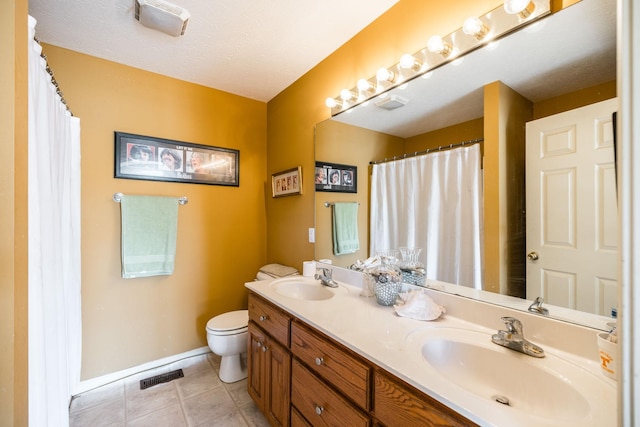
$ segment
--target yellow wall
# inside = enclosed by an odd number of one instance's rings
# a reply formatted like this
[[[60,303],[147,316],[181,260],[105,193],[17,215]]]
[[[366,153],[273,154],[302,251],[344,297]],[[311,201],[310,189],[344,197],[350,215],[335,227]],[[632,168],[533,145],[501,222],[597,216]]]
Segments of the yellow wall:
[[[511,290],[513,282],[524,285],[524,262],[525,190],[524,186],[525,140],[525,123],[533,117],[533,104],[502,82],[495,82],[484,86],[484,127],[485,131],[484,152],[484,183],[485,275],[484,286],[486,290],[523,297],[524,295]],[[521,278],[514,281],[513,277]]]
[[[469,141],[483,138],[484,132],[484,122],[483,117],[476,119],[439,129],[409,138],[406,141],[405,153],[411,153],[453,144],[457,144],[464,141]]]
[[[313,173],[314,167],[314,125],[330,117],[330,110],[324,104],[325,98],[337,95],[341,89],[355,86],[358,79],[373,76],[378,68],[395,64],[404,53],[417,51],[425,47],[428,39],[435,34],[447,34],[459,28],[465,19],[472,15],[482,15],[502,3],[496,0],[461,0],[443,3],[438,1],[402,0],[313,69],[268,103],[268,141],[267,174],[302,165],[304,180],[304,194],[300,196],[274,199],[267,198],[267,250],[269,261],[280,262],[301,268],[303,261],[314,257],[313,244],[308,243],[307,228],[313,227],[314,209]]]
[[[533,119],[538,119],[562,112],[578,108],[612,98],[616,96],[616,80],[608,82],[552,98],[538,102],[534,104],[534,115]]]
[[[244,282],[253,280],[259,267],[265,263],[266,219],[265,206],[266,104],[48,45],[44,45],[44,51],[73,113],[81,119],[82,227],[82,290],[83,340],[82,379],[92,378],[207,345],[205,323],[213,316],[229,310],[246,308],[246,293]],[[118,131],[240,150],[240,187],[235,187],[114,179],[114,131]],[[120,276],[120,206],[111,199],[115,192],[134,194],[188,196],[189,203],[179,208],[178,238],[175,270],[174,275],[124,280]]]
[[[368,257],[369,249],[369,214],[370,176],[369,161],[387,158],[402,154],[404,147],[404,139],[330,120],[326,120],[316,126],[316,160],[325,162],[351,165],[357,167],[357,193],[316,192],[316,201],[315,219],[316,227],[316,239],[315,250],[316,258],[334,260],[332,264],[347,267],[358,260],[363,260]],[[332,232],[332,209],[325,207],[324,202],[357,202],[360,206],[358,212],[358,235],[360,242],[360,248],[356,253],[337,256],[333,255]]]
[[[4,157],[3,165],[0,169],[0,415],[0,426],[28,426],[28,388],[27,253],[27,72],[27,2],[22,0],[0,2],[0,55],[3,59],[0,63],[0,134]]]

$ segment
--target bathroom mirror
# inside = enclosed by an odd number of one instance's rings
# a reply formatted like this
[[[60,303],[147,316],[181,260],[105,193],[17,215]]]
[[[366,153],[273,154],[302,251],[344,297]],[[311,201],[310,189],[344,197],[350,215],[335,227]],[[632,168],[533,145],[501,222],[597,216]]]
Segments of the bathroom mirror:
[[[576,4],[523,28],[492,44],[470,53],[456,61],[436,69],[426,78],[420,77],[410,81],[407,87],[395,89],[386,95],[401,97],[405,106],[390,110],[379,108],[374,100],[328,119],[316,126],[316,161],[354,165],[358,167],[358,193],[349,195],[334,193],[316,193],[316,259],[331,259],[335,265],[346,267],[368,256],[369,177],[367,172],[369,162],[414,152],[413,148],[406,141],[427,133],[442,135],[446,145],[483,137],[482,119],[484,115],[483,87],[498,80],[532,102],[536,106],[562,111],[562,107],[551,105],[562,96],[591,88],[591,92],[606,91],[615,97],[616,57],[616,2],[612,0],[583,0]],[[359,203],[359,229],[361,250],[353,256],[332,256],[331,211],[324,204],[336,201],[353,201]],[[509,297],[497,295],[490,298],[493,302],[512,304]],[[563,315],[563,319],[583,323],[581,315],[567,317]],[[482,299],[482,293],[472,293]]]

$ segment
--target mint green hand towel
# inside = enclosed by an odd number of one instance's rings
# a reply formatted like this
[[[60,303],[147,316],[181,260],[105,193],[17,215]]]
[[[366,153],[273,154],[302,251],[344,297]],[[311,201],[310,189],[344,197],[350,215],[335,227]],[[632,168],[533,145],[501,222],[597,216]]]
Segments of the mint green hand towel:
[[[122,278],[128,278],[147,277],[161,275],[172,275],[174,268],[176,246],[178,209],[178,199],[174,197],[140,196],[131,196],[123,195],[121,199],[122,245]]]
[[[333,209],[333,241],[334,247],[333,249],[334,255],[341,255],[354,253],[359,249],[358,226],[357,222],[358,212],[358,203],[350,202],[339,202],[334,204]]]

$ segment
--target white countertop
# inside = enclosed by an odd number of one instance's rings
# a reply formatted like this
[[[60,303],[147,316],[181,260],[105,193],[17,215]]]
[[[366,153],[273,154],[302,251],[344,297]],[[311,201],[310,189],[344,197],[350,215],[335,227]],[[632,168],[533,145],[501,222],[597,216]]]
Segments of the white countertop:
[[[604,427],[616,425],[616,382],[602,376],[596,357],[585,357],[548,346],[543,342],[537,341],[524,331],[525,337],[543,346],[548,358],[559,358],[573,363],[584,370],[584,376],[594,376],[601,387],[590,399],[590,410],[578,419],[551,419],[525,412],[513,407],[501,405],[488,398],[481,397],[449,381],[430,367],[408,337],[432,328],[458,328],[486,333],[488,342],[496,331],[445,313],[436,321],[427,322],[401,317],[396,314],[394,308],[377,305],[375,298],[360,297],[361,288],[340,282],[340,290],[336,296],[330,299],[318,301],[305,301],[281,295],[270,286],[274,280],[247,282],[246,287],[331,337],[370,361],[410,384],[464,416],[482,426],[551,426],[555,427],[584,426]],[[438,295],[429,293],[436,302],[449,308],[451,313],[465,311],[453,306],[458,303],[455,296],[442,296],[443,300],[438,300]],[[476,303],[474,316],[485,307],[482,303]],[[525,363],[536,363],[536,358],[525,356]],[[542,335],[539,326],[533,337],[537,338]],[[500,366],[495,366],[495,375],[500,375]],[[460,304],[471,304],[467,301],[460,300]],[[496,326],[501,323],[498,316]]]

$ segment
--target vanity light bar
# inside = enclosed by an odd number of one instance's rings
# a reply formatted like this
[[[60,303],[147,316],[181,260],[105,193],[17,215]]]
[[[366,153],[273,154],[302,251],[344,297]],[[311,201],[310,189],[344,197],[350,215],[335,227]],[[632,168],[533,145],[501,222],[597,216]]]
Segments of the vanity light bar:
[[[515,30],[527,25],[551,13],[550,0],[530,0],[526,8],[527,14],[521,12],[517,13],[511,13],[507,11],[513,9],[510,5],[512,0],[507,0],[504,6],[497,7],[485,15],[473,19],[467,23],[466,30],[461,28],[448,35],[439,38],[446,49],[432,51],[427,47],[411,55],[407,55],[402,60],[391,67],[379,69],[377,75],[368,79],[360,79],[359,84],[351,89],[344,89],[343,92],[354,94],[348,100],[340,96],[327,98],[326,104],[331,110],[331,115],[334,116],[350,109],[420,76],[430,73],[434,69],[453,61],[461,56],[500,38]],[[471,26],[477,26],[477,31],[469,31]],[[411,66],[408,62],[412,56],[414,62]]]

